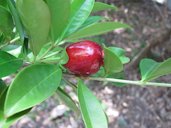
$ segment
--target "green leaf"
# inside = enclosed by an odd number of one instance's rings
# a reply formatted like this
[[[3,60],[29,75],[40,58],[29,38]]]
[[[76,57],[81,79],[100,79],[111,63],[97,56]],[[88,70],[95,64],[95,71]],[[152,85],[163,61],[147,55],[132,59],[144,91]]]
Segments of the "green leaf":
[[[4,42],[5,38],[4,40],[4,36],[2,32],[0,32],[0,45]]]
[[[10,9],[11,14],[12,14],[16,29],[19,34],[21,41],[24,41],[24,29],[19,16],[18,12],[16,8],[16,4],[15,4],[14,0],[7,0],[9,9]]]
[[[2,79],[0,79],[0,99],[7,87],[5,83],[4,83]]]
[[[3,109],[3,105],[4,101],[7,88],[8,88],[4,82],[0,79],[0,111],[4,110]],[[1,117],[1,113],[0,115]]]
[[[3,128],[9,128],[11,125],[12,124],[18,120],[23,116],[29,112],[30,112],[31,108],[30,108],[26,110],[25,110],[14,115],[6,119],[3,125]]]
[[[105,18],[101,16],[91,16],[89,17],[88,17],[86,21],[81,25],[79,29],[82,29],[88,26],[96,23]]]
[[[7,0],[0,0],[0,5],[4,7],[7,7]]]
[[[13,33],[13,30],[14,26],[12,17],[10,13],[7,9],[2,6],[0,6],[0,19],[1,17],[0,24],[0,32],[1,32],[9,39],[10,39]]]
[[[17,49],[21,46],[20,45],[10,44],[12,45],[8,45],[2,48],[2,50],[8,52],[9,54],[9,52]]]
[[[66,64],[67,63],[69,59],[68,55],[65,48],[61,54],[60,63],[61,64]]]
[[[92,12],[96,12],[104,10],[108,10],[111,9],[115,11],[119,9],[117,7],[113,5],[109,5],[101,2],[95,2]]]
[[[146,59],[142,59],[140,63],[140,68],[142,79],[144,79],[148,73],[149,72],[151,72],[152,71],[154,67],[158,65],[159,64],[154,61],[155,60],[144,58]]]
[[[0,105],[0,127],[3,128],[4,128],[3,125],[4,125],[6,120],[4,114],[3,110],[4,104],[4,102],[5,98],[4,100],[5,96],[4,98],[5,94],[3,97],[3,100],[1,97],[0,100],[1,100],[0,103],[1,107]]]
[[[60,47],[53,47],[55,48],[50,47],[53,45],[49,44],[46,44],[41,50],[38,55],[37,58],[39,60],[42,62],[51,63],[58,63],[59,61],[59,64],[65,64],[68,60],[68,56],[65,49],[64,49]],[[48,50],[50,49],[48,48],[53,48],[49,51]]]
[[[91,76],[96,77],[104,77],[105,75],[105,71],[103,66],[101,66],[97,73],[96,73]]]
[[[104,22],[100,23],[94,24],[80,30],[79,30],[76,32],[72,34],[68,37],[67,36],[67,40],[71,40],[76,39],[83,38],[91,36],[94,36],[106,33],[113,30],[121,28],[130,28],[130,26],[129,26],[126,24],[125,24],[118,22]]]
[[[51,43],[47,43],[49,44],[45,44],[41,49],[38,55],[37,56],[38,59],[45,58],[56,55],[56,54],[60,53],[63,49],[62,47],[53,47],[53,44]]]
[[[70,0],[46,0],[50,10],[51,14],[51,32],[52,38],[54,42],[59,38],[64,30],[66,25],[67,25],[69,17],[70,11]]]
[[[7,88],[7,86],[5,87],[4,85],[3,90],[5,90],[1,93],[0,100],[0,127],[2,127],[5,122],[4,109],[4,104],[6,96],[8,86]],[[4,84],[4,83],[3,82],[3,84]]]
[[[121,48],[115,47],[109,47],[110,51],[111,49],[112,51],[113,52],[118,56],[122,63],[123,64],[125,64],[129,62],[131,60],[129,58],[125,56],[125,50]]]
[[[2,43],[3,45],[5,41],[5,37],[3,33],[0,33],[0,46]]]
[[[19,58],[17,58],[8,53],[4,52],[5,51],[0,51],[0,78],[11,74],[12,73],[16,72],[22,65],[23,61]]]
[[[79,81],[78,88],[78,97],[80,105],[81,111],[85,125],[86,125],[86,128],[108,128],[108,126],[106,116],[99,101],[97,99],[92,93],[86,86],[87,85],[84,85],[82,81]]]
[[[23,48],[19,45],[6,45],[8,46],[4,46],[2,49],[2,51],[5,51],[14,56],[18,58],[18,57],[21,52],[21,48]],[[21,58],[20,57],[20,59],[21,59]]]
[[[55,65],[41,64],[35,64],[37,65],[32,65],[26,68],[19,73],[16,77],[12,84],[11,84],[9,89],[7,95],[5,103],[5,115],[8,117],[15,114],[19,112],[27,109],[36,105],[40,103],[49,97],[55,92],[58,87],[60,83],[61,79],[62,73],[59,67]]]
[[[0,110],[0,127],[3,128],[5,128],[3,126],[5,122],[5,119],[2,118],[1,120],[1,115],[3,115],[3,112],[2,114]],[[7,128],[8,128],[8,127],[7,126]]]
[[[47,41],[49,34],[51,20],[50,16],[50,12],[48,7],[46,3],[42,0],[17,0],[16,4],[19,12],[20,17],[24,26],[25,27],[29,37],[29,42],[33,51],[34,55],[37,55],[42,47],[43,47],[43,45],[47,43]]]
[[[80,111],[79,111],[78,107],[77,107],[75,102],[73,100],[65,91],[60,88],[57,89],[57,94],[61,101],[70,108],[78,114],[76,115],[78,115]]]
[[[106,47],[104,47],[104,66],[106,74],[108,74],[120,72],[123,70],[123,65],[121,61],[117,55],[110,49]]]
[[[143,59],[140,63],[140,68],[142,77],[142,81],[145,82],[155,79],[161,76],[171,74],[171,58],[168,59],[164,61],[159,63],[160,62],[155,62],[154,60],[148,59]]]
[[[9,128],[12,124],[18,120],[23,116],[29,112],[30,112],[31,109],[26,109],[28,110],[25,110],[12,116],[8,118],[6,118],[4,117],[3,121],[0,122],[0,127],[5,128]]]
[[[0,98],[0,127],[5,128],[9,128],[11,124],[18,120],[19,119],[24,115],[28,113],[31,109],[28,109],[19,113],[16,114],[8,118],[5,117],[4,112],[4,105],[5,99],[7,92],[7,88],[9,87],[5,86],[4,85],[4,90],[2,96]],[[4,84],[6,83],[1,83]]]
[[[93,8],[95,0],[73,0],[71,4],[71,11],[68,25],[67,25],[65,30],[64,33],[64,37],[65,37],[76,31],[85,21],[88,17],[90,15],[91,11]]]

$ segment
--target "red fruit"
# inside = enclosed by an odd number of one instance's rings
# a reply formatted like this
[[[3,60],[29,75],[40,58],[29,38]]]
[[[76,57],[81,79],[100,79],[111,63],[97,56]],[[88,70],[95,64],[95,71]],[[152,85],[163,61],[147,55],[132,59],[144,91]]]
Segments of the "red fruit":
[[[82,41],[74,43],[70,45],[66,48],[67,53],[69,57],[69,61],[64,65],[68,70],[76,75],[85,76],[87,76],[96,73],[99,69],[101,65],[102,67],[103,61],[103,56],[102,49],[100,45],[94,42],[87,40],[83,41]]]

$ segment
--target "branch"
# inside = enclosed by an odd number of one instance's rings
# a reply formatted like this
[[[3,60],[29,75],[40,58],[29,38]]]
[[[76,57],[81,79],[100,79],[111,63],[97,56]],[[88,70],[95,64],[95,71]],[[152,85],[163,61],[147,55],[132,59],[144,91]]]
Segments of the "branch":
[[[146,86],[144,85],[148,86],[152,86],[167,87],[171,87],[171,84],[167,83],[163,83],[149,82],[143,82],[139,81],[125,80],[121,79],[107,78],[102,78],[88,77],[88,80],[93,80],[97,81],[110,82],[121,83],[135,85]]]
[[[111,78],[107,78],[93,77],[81,77],[82,79],[89,80],[97,81],[108,82],[122,83],[127,84],[133,85],[146,86],[151,86],[166,87],[171,87],[171,83],[163,83],[149,82],[136,81],[132,80],[127,80],[119,79]],[[70,74],[64,74],[65,77],[78,77],[78,78],[80,77]]]

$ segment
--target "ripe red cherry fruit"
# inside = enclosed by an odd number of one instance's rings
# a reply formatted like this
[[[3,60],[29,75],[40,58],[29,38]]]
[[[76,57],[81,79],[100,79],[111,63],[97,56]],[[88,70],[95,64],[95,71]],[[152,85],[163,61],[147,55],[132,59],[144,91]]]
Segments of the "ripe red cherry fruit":
[[[67,63],[67,64],[64,65],[69,71],[76,75],[84,76],[88,76],[92,74],[95,74],[103,64],[103,55],[101,46],[95,42],[87,40],[83,41],[82,41],[74,43],[68,46],[66,49],[69,59]]]

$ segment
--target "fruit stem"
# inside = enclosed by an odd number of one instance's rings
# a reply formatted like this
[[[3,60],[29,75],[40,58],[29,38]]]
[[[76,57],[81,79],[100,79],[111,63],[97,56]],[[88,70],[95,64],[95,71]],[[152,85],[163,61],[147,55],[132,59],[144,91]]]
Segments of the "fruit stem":
[[[171,87],[171,84],[167,83],[163,83],[149,82],[136,81],[128,80],[117,79],[111,78],[102,78],[88,77],[88,80],[102,81],[107,82],[111,82],[122,83],[135,85],[146,86],[144,85],[148,86],[152,86],[167,87]]]

